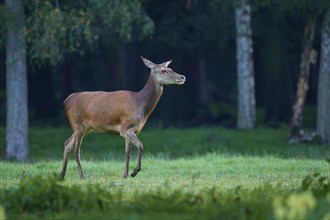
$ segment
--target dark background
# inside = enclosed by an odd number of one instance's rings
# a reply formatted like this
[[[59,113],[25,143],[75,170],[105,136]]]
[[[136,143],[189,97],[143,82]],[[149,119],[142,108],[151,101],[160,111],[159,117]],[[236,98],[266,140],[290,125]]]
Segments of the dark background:
[[[123,43],[115,39],[101,39],[86,48],[83,54],[75,53],[67,54],[63,60],[56,65],[37,64],[28,56],[29,114],[31,125],[46,125],[67,126],[62,103],[71,92],[99,90],[111,91],[122,89],[137,91],[143,88],[149,73],[138,56],[142,55],[154,62],[159,63],[172,59],[171,68],[175,71],[186,76],[187,80],[183,86],[169,86],[165,88],[163,96],[150,119],[152,124],[159,126],[181,125],[186,126],[209,125],[220,125],[235,128],[236,122],[237,89],[236,62],[235,23],[234,5],[227,1],[167,1],[150,0],[141,2],[143,9],[154,24],[153,33],[141,39],[135,39]],[[306,11],[296,9],[278,10],[271,5],[263,5],[251,3],[256,95],[258,123],[274,126],[289,122],[292,112],[302,49],[302,39],[307,15]],[[315,122],[319,55],[317,63],[312,65],[305,111],[304,126],[315,127]],[[0,123],[5,126],[5,49],[3,46],[0,50]],[[321,17],[318,18],[314,47],[319,52],[320,40]],[[286,1],[273,1],[281,4]]]

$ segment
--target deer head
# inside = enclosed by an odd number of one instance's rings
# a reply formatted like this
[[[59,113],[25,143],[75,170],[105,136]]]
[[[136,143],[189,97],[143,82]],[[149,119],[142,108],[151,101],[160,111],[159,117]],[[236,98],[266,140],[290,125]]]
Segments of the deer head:
[[[180,85],[184,84],[186,77],[175,72],[170,68],[168,66],[172,61],[172,60],[159,64],[155,64],[149,60],[141,56],[141,58],[144,63],[147,67],[151,69],[151,74],[154,74],[156,81],[161,85],[167,85],[176,84]]]

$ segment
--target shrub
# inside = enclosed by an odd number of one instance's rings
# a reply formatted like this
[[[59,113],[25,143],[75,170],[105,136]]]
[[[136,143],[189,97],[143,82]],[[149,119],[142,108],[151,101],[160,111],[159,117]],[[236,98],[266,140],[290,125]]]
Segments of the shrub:
[[[302,186],[300,190],[287,189],[280,186],[265,185],[252,189],[248,189],[241,187],[231,190],[219,190],[215,188],[201,190],[196,192],[170,188],[164,186],[156,190],[144,191],[136,191],[124,194],[122,190],[117,188],[105,189],[97,185],[78,185],[68,186],[58,179],[57,174],[46,177],[38,176],[23,178],[18,187],[1,191],[0,206],[0,219],[6,213],[11,219],[25,216],[32,219],[35,215],[40,217],[77,219],[86,218],[101,218],[105,217],[120,218],[148,218],[153,219],[157,218],[170,219],[176,218],[241,219],[265,219],[269,218],[282,219],[327,219],[330,215],[328,208],[330,204],[329,178],[314,174],[307,177],[302,181]]]
[[[286,198],[277,197],[274,201],[274,215],[275,219],[316,219],[329,219],[330,215],[330,184],[329,177],[324,177],[317,173],[307,176],[302,182],[302,186],[300,192],[293,193],[289,194]]]
[[[4,208],[10,212],[27,212],[31,213],[41,211],[59,212],[67,210],[76,212],[80,212],[83,210],[103,210],[108,205],[111,198],[112,197],[110,193],[102,189],[98,186],[89,186],[82,190],[79,186],[66,186],[62,185],[56,174],[54,174],[48,177],[36,176],[32,178],[26,178],[22,179],[18,187],[8,189],[1,193],[1,204],[3,204]]]

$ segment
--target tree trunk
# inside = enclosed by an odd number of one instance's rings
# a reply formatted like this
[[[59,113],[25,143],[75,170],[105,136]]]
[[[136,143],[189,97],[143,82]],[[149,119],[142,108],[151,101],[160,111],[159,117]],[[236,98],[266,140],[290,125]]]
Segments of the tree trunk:
[[[19,0],[6,0],[6,5],[11,12],[14,19],[8,27],[7,32],[6,61],[7,103],[7,115],[6,138],[6,158],[15,159],[22,161],[26,159],[28,154],[28,119],[27,86],[26,54],[25,49],[25,40],[22,31],[24,24],[24,14],[23,1]]]
[[[236,53],[237,64],[238,82],[238,116],[237,125],[239,129],[250,129],[255,127],[256,121],[255,89],[254,80],[253,53],[252,41],[251,20],[251,10],[247,0],[241,0],[235,9],[236,13],[236,46],[237,44]]]
[[[303,109],[307,91],[308,89],[309,72],[310,68],[310,64],[315,58],[316,54],[312,47],[315,32],[316,20],[315,16],[309,16],[308,20],[306,24],[304,32],[303,45],[303,49],[300,66],[300,70],[297,87],[295,103],[293,107],[293,115],[291,120],[290,143],[296,143],[300,142],[301,138],[301,125],[303,118]]]
[[[324,17],[321,35],[321,54],[319,79],[318,88],[317,113],[317,133],[320,137],[323,144],[330,144],[330,9],[328,9]]]

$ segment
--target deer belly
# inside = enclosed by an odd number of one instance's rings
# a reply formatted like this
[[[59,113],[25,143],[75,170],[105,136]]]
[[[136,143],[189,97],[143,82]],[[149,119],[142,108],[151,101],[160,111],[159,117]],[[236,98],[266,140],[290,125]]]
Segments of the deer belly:
[[[120,130],[121,126],[119,125],[110,125],[106,126],[102,125],[104,126],[93,126],[92,129],[94,132],[100,133],[115,134],[119,134],[120,132]]]

